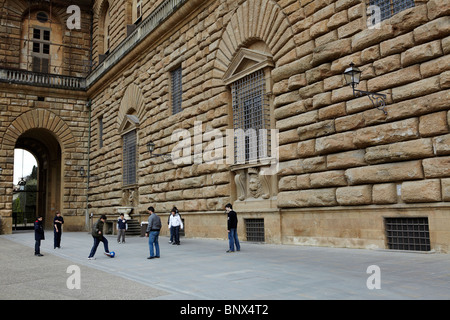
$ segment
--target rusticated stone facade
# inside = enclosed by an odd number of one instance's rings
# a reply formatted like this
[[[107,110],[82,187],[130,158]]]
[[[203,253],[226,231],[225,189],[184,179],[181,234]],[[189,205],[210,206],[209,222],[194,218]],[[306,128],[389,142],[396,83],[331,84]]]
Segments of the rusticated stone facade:
[[[93,17],[93,59],[99,65],[87,78],[86,98],[91,107],[89,154],[89,180],[88,205],[93,213],[114,215],[125,207],[134,219],[146,220],[146,207],[153,205],[160,214],[168,213],[172,206],[177,206],[185,219],[186,237],[226,237],[224,207],[230,201],[240,216],[239,233],[243,239],[247,238],[244,219],[264,219],[264,238],[266,242],[296,244],[374,248],[387,248],[384,217],[427,217],[429,224],[431,249],[448,253],[450,241],[450,5],[444,0],[414,1],[413,5],[382,21],[378,27],[368,27],[368,3],[360,0],[210,0],[187,0],[170,10],[149,30],[148,23],[166,1],[142,1],[142,17],[134,27],[134,1],[95,1]],[[210,133],[221,133],[225,145],[227,129],[235,129],[239,122],[235,88],[258,72],[263,75],[265,128],[278,130],[278,171],[272,175],[263,175],[266,165],[262,163],[231,164],[226,161],[206,162],[205,153],[211,145]],[[387,94],[386,114],[374,107],[367,96],[355,98],[351,88],[345,84],[342,74],[352,61],[363,73],[358,89]],[[147,145],[153,141],[156,154],[173,154],[181,142],[176,132],[189,133],[189,161],[177,163],[150,154]],[[181,69],[181,112],[174,111],[174,72]]]

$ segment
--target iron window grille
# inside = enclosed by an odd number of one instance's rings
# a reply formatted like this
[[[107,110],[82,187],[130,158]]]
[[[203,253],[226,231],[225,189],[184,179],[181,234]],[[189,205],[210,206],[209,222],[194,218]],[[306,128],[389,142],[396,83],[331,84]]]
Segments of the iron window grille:
[[[176,114],[182,111],[181,103],[182,105],[182,69],[183,68],[179,67],[178,68],[172,71],[171,72],[171,88],[172,110],[172,114]]]
[[[385,226],[387,241],[388,249],[401,250],[426,251],[431,251],[430,240],[428,218],[424,217],[406,217],[402,218],[385,218]]]
[[[136,183],[137,150],[136,143],[136,129],[131,131],[123,135],[123,185],[131,185]]]
[[[270,121],[270,108],[265,86],[266,81],[264,75],[264,70],[261,69],[242,78],[237,80],[231,84],[233,116],[233,121],[235,133],[234,138],[234,153],[235,163],[240,164],[254,162],[258,159],[266,158],[270,151],[270,130],[268,130]]]
[[[264,242],[265,240],[264,225],[264,219],[262,218],[254,218],[250,219],[244,219],[245,224],[247,241],[260,242]]]
[[[99,148],[102,148],[103,146],[103,117],[99,117],[98,120],[98,127],[99,143]]]
[[[414,0],[370,0],[369,5],[373,6],[377,6],[380,10],[380,22],[384,20],[388,19],[394,15],[408,8],[410,8],[415,6]],[[372,12],[373,16],[374,12]]]

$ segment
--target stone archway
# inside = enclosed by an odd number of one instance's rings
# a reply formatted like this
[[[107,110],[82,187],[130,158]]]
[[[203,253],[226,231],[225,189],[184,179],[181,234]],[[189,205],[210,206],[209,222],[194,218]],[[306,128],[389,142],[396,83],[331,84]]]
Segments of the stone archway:
[[[37,214],[45,217],[46,228],[51,228],[53,216],[58,211],[70,208],[70,195],[83,188],[76,187],[70,190],[64,186],[68,181],[67,177],[76,175],[76,171],[72,166],[76,151],[76,145],[74,137],[70,128],[64,120],[52,112],[45,109],[34,109],[19,116],[9,125],[1,139],[1,154],[8,167],[2,175],[2,183],[0,187],[0,191],[4,196],[4,203],[12,203],[14,150],[16,148],[24,149],[32,153],[38,161],[38,185],[40,192],[38,197]],[[10,234],[12,211],[8,205],[5,210],[1,210],[1,215],[5,223],[2,227],[2,232]]]
[[[269,49],[277,68],[282,63],[290,62],[297,58],[295,49],[296,47],[293,30],[288,18],[283,12],[281,7],[275,2],[270,0],[248,0],[239,6],[231,17],[222,34],[216,55],[216,59],[215,66],[219,72],[225,73],[234,57],[238,52],[240,47],[244,47],[256,41],[261,41],[265,43]]]

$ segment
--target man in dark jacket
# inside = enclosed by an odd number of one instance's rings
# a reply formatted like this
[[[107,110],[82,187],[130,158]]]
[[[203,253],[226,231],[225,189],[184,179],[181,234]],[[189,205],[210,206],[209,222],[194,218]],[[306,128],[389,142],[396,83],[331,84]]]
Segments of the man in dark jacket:
[[[42,226],[42,220],[43,220],[42,216],[38,216],[35,222],[34,221],[35,239],[35,256],[43,256],[40,252],[40,248],[41,240],[45,240],[43,224]]]
[[[98,221],[94,224],[92,232],[94,243],[88,258],[90,260],[95,260],[94,256],[95,254],[100,241],[104,244],[105,253],[109,253],[108,243],[107,239],[103,236],[103,230],[104,224],[108,218],[104,215],[102,215]]]
[[[64,224],[64,220],[60,212],[56,212],[56,214],[53,220],[54,228],[54,249],[59,248],[60,248],[61,239],[62,231],[62,224]]]
[[[237,227],[238,221],[236,211],[232,210],[232,206],[229,202],[225,207],[226,211],[228,215],[228,220],[227,224],[229,243],[229,250],[226,251],[229,252],[234,252],[234,245],[236,245],[236,250],[240,252],[240,245],[237,233]]]

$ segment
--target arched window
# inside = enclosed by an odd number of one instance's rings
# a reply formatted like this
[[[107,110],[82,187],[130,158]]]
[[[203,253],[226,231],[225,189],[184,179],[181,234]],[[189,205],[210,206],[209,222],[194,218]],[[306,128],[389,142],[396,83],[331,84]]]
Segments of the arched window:
[[[99,54],[108,54],[109,52],[111,39],[110,38],[110,10],[108,2],[106,0],[100,12],[99,20],[98,43],[98,50]]]
[[[142,0],[133,0],[132,11],[132,23],[139,23],[142,19]]]
[[[231,87],[233,119],[233,127],[235,135],[234,140],[234,155],[236,164],[253,163],[263,158],[267,158],[270,153],[270,130],[271,126],[270,111],[270,103],[268,95],[271,91],[270,69],[274,65],[270,55],[263,52],[242,48],[234,58],[224,77],[225,83]]]
[[[137,183],[137,148],[137,132],[139,124],[139,120],[136,115],[130,114],[126,114],[119,130],[122,136],[123,167],[123,181],[123,186],[128,186],[133,185]]]
[[[269,200],[277,194],[277,179],[276,172],[268,173],[267,169],[270,165],[274,156],[271,149],[277,150],[272,144],[272,131],[274,127],[273,106],[271,93],[272,89],[271,69],[274,65],[271,55],[264,42],[257,42],[248,48],[242,48],[236,53],[223,77],[225,84],[229,86],[231,95],[231,106],[234,137],[234,163],[229,167],[234,175],[234,182],[236,189],[236,205],[244,204],[248,201],[253,201],[257,199],[261,201],[269,201],[265,204],[268,208],[275,205]]]

